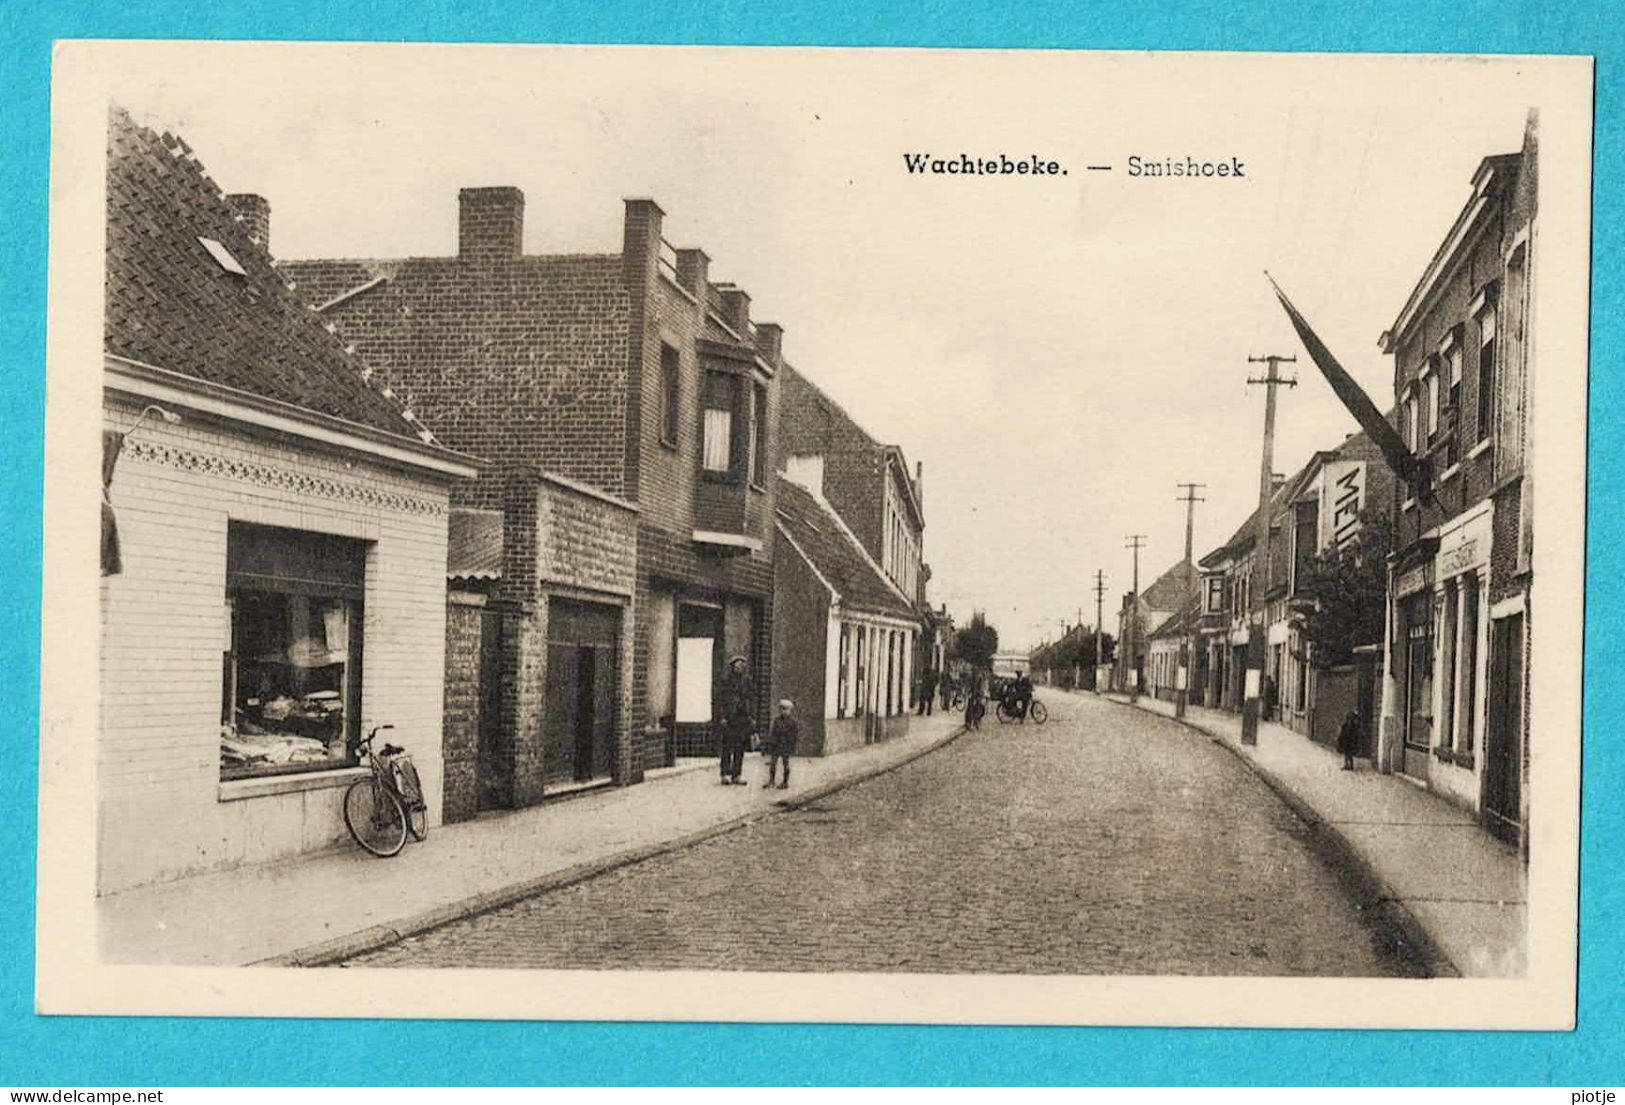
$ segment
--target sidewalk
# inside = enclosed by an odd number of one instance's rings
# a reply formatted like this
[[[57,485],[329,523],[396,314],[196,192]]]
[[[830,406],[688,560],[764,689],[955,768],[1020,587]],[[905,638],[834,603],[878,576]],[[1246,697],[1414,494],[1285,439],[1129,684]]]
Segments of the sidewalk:
[[[1526,870],[1516,851],[1485,832],[1470,813],[1396,775],[1377,773],[1362,759],[1356,772],[1343,772],[1338,754],[1277,723],[1261,722],[1256,747],[1240,745],[1240,716],[1203,707],[1190,707],[1185,722],[1241,756],[1304,817],[1336,834],[1382,883],[1381,894],[1404,908],[1463,977],[1517,977],[1524,973],[1526,954]],[[1172,717],[1175,705],[1141,696],[1138,708]],[[1127,696],[1109,694],[1108,699],[1127,705]]]
[[[720,786],[714,762],[705,761],[692,770],[668,770],[638,785],[607,789],[433,829],[425,843],[411,842],[392,859],[377,859],[352,846],[276,863],[240,868],[122,892],[96,900],[99,934],[105,962],[131,964],[242,965],[273,960],[283,964],[324,962],[392,942],[406,934],[498,906],[702,839],[877,774],[946,743],[961,732],[959,717],[950,713],[913,719],[907,736],[827,758],[796,758],[788,791],[763,788],[767,765],[758,755],[746,757],[747,787]]]

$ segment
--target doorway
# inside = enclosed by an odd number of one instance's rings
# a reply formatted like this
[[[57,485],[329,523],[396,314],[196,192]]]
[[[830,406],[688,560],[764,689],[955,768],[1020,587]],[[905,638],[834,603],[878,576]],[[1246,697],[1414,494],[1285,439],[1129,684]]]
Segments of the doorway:
[[[682,601],[677,607],[674,685],[674,743],[676,756],[710,756],[717,751],[711,727],[714,707],[713,695],[722,675],[723,610],[720,605]]]
[[[612,605],[552,597],[548,609],[548,642],[543,717],[543,786],[611,780],[614,772],[614,736],[618,720],[620,609]]]
[[[1399,769],[1411,778],[1427,783],[1428,761],[1433,745],[1433,635],[1428,632],[1428,621],[1411,624],[1406,635],[1406,668],[1404,672],[1404,691],[1406,695],[1406,714],[1404,718],[1404,756]]]
[[[1487,738],[1483,805],[1485,826],[1504,841],[1517,842],[1521,828],[1521,806],[1523,714],[1523,616],[1520,614],[1492,621]]]

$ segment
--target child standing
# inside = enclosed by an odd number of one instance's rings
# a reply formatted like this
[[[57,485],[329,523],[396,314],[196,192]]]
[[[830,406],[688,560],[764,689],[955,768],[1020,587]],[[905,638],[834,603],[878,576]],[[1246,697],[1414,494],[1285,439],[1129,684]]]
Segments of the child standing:
[[[779,789],[785,789],[789,786],[790,756],[794,753],[799,734],[799,724],[793,716],[794,704],[789,698],[778,702],[778,713],[771,722],[767,743],[767,753],[770,758],[770,770],[767,785],[771,787],[779,774],[778,767],[782,761],[782,780],[777,784]]]

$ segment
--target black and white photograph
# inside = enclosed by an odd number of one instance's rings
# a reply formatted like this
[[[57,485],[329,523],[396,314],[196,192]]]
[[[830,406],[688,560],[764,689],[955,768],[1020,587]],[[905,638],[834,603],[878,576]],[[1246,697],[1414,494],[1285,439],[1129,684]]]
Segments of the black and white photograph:
[[[1592,66],[1587,58],[147,41],[62,43],[54,82],[38,995],[44,1013],[1562,1029],[1574,1021],[1579,799]]]

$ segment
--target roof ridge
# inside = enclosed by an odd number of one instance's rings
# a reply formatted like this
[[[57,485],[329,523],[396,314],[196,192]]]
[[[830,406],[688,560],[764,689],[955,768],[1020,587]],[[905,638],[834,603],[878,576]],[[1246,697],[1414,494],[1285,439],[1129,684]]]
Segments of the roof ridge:
[[[343,388],[332,391],[345,364],[362,392],[376,400],[405,426],[388,427],[381,411],[373,413],[376,428],[439,446],[436,436],[413,413],[414,399],[409,393],[399,397],[390,389],[373,383],[374,370],[359,358],[355,345],[343,342],[333,325],[312,317],[315,308],[296,293],[297,284],[280,271],[266,244],[248,232],[245,221],[184,139],[170,131],[146,125],[120,104],[111,104],[108,112],[109,174],[123,174],[124,179],[136,180],[140,162],[161,152],[167,155],[166,164],[186,166],[178,180],[159,169],[148,190],[186,204],[185,187],[201,189],[204,205],[191,211],[206,218],[189,218],[187,210],[153,212],[160,218],[173,214],[173,232],[199,241],[216,239],[220,232],[213,223],[232,228],[237,236],[225,252],[244,269],[241,279],[249,282],[249,294],[261,304],[236,321],[252,320],[257,310],[260,324],[283,332],[290,345],[285,349],[264,351],[288,359],[287,366],[310,381],[330,375],[328,400],[342,404]],[[167,365],[185,375],[199,376],[199,365]],[[141,263],[139,258],[121,257],[121,262],[133,267]],[[243,251],[251,266],[245,267],[234,251]],[[119,156],[112,148],[121,142],[129,148]],[[230,334],[233,320],[222,319],[222,325]],[[110,217],[115,195],[110,183],[109,192]],[[255,335],[243,333],[232,335],[247,341]],[[312,400],[307,396],[298,405],[309,406]],[[270,304],[258,298],[269,293]],[[262,387],[271,387],[256,373]]]

